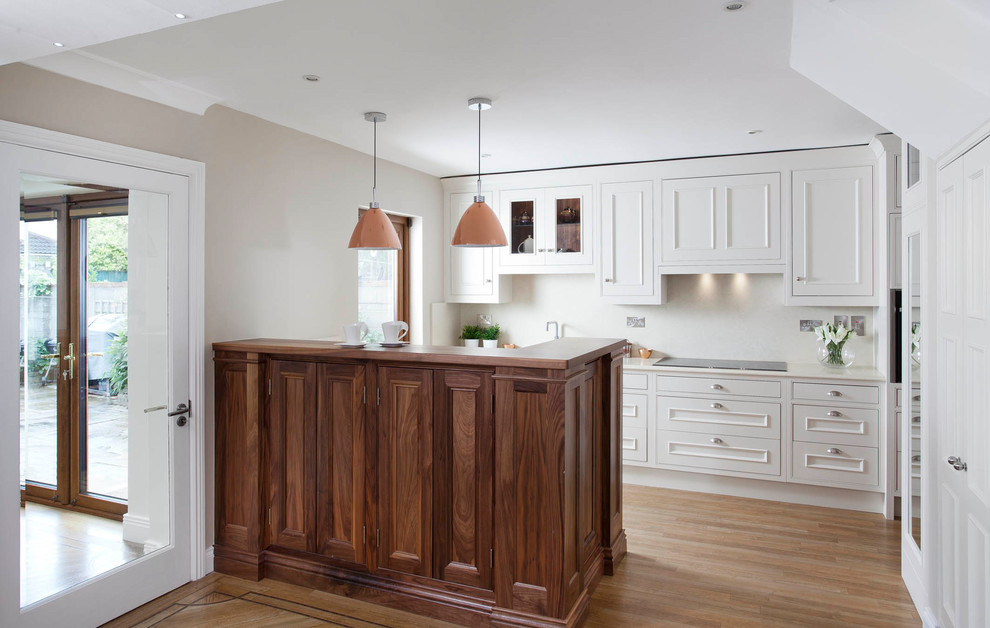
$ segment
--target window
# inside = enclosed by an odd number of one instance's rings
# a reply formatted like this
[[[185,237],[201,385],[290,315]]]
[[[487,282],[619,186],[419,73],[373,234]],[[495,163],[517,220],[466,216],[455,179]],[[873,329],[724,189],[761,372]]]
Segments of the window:
[[[358,320],[367,324],[369,331],[369,341],[379,342],[383,339],[382,323],[397,320],[409,322],[409,257],[408,244],[409,218],[387,214],[390,218],[402,245],[402,250],[358,250]],[[361,210],[361,216],[367,210]]]

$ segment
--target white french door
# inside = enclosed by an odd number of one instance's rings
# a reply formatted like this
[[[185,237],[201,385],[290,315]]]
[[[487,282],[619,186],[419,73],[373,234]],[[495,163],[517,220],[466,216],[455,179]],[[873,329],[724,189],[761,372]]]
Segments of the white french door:
[[[990,140],[986,140],[943,169],[938,174],[938,333],[937,337],[938,385],[938,459],[931,464],[937,465],[938,573],[937,610],[942,628],[983,628],[990,625],[990,385],[990,252],[986,251],[990,236]]]
[[[0,528],[8,532],[0,536],[0,625],[13,628],[43,626],[97,626],[189,581],[199,571],[192,544],[199,536],[194,530],[193,474],[196,458],[191,447],[192,421],[188,415],[169,415],[181,405],[190,403],[193,387],[190,362],[189,177],[107,161],[0,141],[0,452]],[[22,283],[22,303],[26,300],[28,280],[18,279],[28,274],[18,256],[25,246],[24,230],[18,226],[21,187],[24,176],[70,184],[76,182],[128,190],[129,256],[126,320],[129,388],[124,420],[129,432],[126,443],[127,513],[122,516],[124,539],[144,547],[143,555],[37,601],[22,605],[20,562],[45,559],[25,552],[15,531],[19,529],[19,458],[26,454],[19,448],[18,426],[18,363],[13,360],[19,339],[18,284]],[[54,378],[72,381],[80,356],[58,348]],[[86,396],[86,381],[74,389]],[[81,326],[87,327],[85,307]],[[22,377],[26,394],[28,374]]]

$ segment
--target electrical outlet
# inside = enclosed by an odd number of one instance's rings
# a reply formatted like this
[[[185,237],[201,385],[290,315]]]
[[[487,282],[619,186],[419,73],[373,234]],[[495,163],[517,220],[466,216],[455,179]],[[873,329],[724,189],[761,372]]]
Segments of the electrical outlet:
[[[492,316],[489,314],[478,314],[478,320],[479,324],[489,326],[492,324]]]
[[[851,319],[852,328],[857,336],[865,336],[865,316],[852,316]]]
[[[630,317],[626,317],[627,327],[634,328],[645,328],[645,317],[628,316]]]
[[[802,332],[813,332],[815,327],[818,327],[822,325],[822,320],[813,320],[801,319],[799,322],[799,330]]]

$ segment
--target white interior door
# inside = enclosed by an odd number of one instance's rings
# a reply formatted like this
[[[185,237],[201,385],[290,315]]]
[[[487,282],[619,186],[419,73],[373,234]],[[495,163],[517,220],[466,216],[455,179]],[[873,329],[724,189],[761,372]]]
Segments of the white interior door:
[[[189,581],[199,568],[193,550],[190,424],[168,414],[190,400],[189,177],[0,142],[0,293],[0,370],[0,407],[5,418],[0,424],[0,528],[9,531],[0,537],[0,625],[12,627],[55,626],[96,626]],[[12,531],[19,529],[18,421],[12,419],[18,415],[17,363],[13,361],[18,335],[17,301],[11,297],[18,291],[18,209],[22,173],[131,190],[129,214],[130,279],[128,283],[129,397],[127,406],[130,507],[123,524],[125,537],[154,548],[136,559],[27,606],[21,606],[19,563],[20,540]]]
[[[939,172],[938,261],[939,304],[937,329],[938,391],[938,457],[936,464],[939,558],[938,573],[939,591],[937,604],[940,624],[946,628],[982,628],[990,624],[990,440],[990,396],[988,360],[990,349],[990,301],[990,267],[986,250],[990,237],[990,141],[985,141]]]

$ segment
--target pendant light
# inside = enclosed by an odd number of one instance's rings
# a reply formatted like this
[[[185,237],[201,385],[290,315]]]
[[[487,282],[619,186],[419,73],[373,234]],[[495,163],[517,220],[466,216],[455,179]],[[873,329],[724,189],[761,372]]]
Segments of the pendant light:
[[[455,246],[470,247],[494,247],[507,245],[507,239],[498,218],[481,194],[481,111],[491,108],[491,100],[486,98],[471,98],[469,102],[469,108],[478,111],[478,169],[477,192],[473,202],[463,214],[454,232],[451,244]]]
[[[376,196],[377,178],[377,123],[386,121],[386,114],[379,112],[369,112],[364,114],[365,120],[374,123],[373,199],[369,206],[369,210],[360,218],[352,234],[348,247],[352,249],[362,249],[397,250],[402,248],[398,235],[390,219],[379,207]]]

